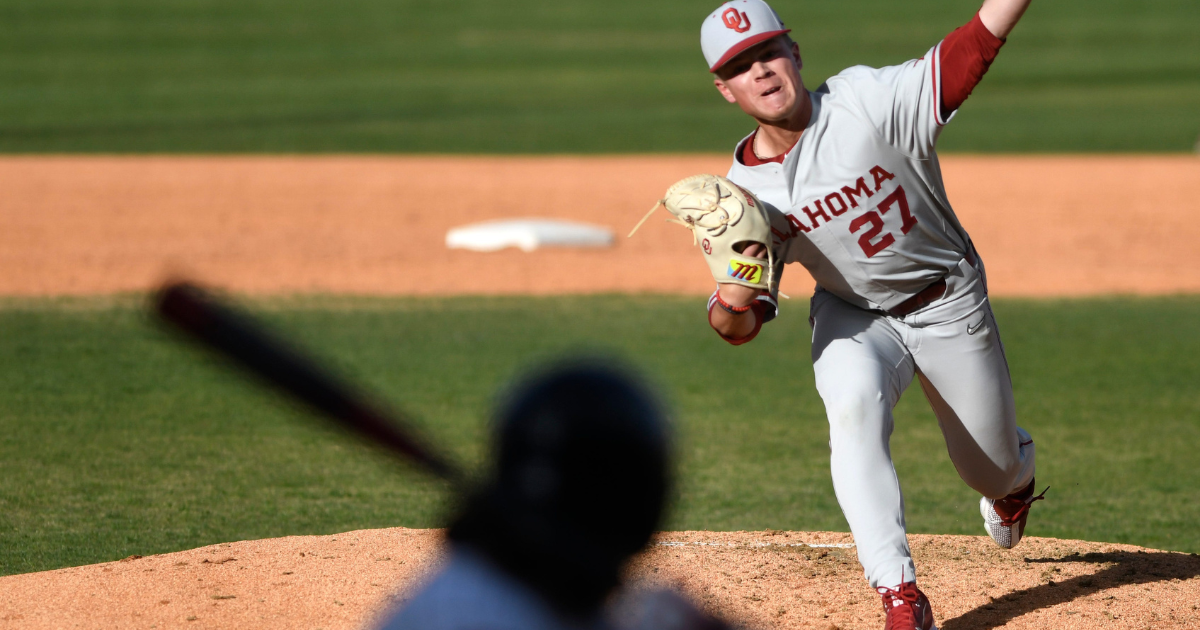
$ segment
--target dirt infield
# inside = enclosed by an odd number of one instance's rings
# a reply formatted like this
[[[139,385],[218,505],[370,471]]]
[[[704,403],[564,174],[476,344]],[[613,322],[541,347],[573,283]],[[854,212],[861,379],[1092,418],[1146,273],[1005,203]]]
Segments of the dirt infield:
[[[212,284],[251,293],[473,294],[637,291],[707,293],[713,284],[682,229],[652,220],[633,240],[623,237],[672,181],[695,172],[725,172],[727,156],[626,157],[0,157],[0,295],[98,294],[147,289],[169,270],[187,271]],[[993,295],[1041,296],[1110,293],[1153,294],[1200,291],[1200,158],[1190,156],[1040,157],[948,156],[942,159],[949,195],[987,263]],[[443,236],[452,227],[481,220],[525,216],[570,218],[611,226],[619,235],[617,246],[609,250],[476,253],[446,250]],[[802,296],[811,289],[811,278],[794,264],[784,278],[783,291]]]
[[[223,544],[183,552],[59,570],[0,578],[0,628],[46,629],[53,628],[322,628],[326,630],[369,627],[383,610],[403,602],[413,586],[438,562],[440,531],[387,529]],[[915,559],[922,568],[921,587],[931,596],[939,626],[946,630],[984,630],[994,628],[1200,628],[1200,559],[1194,555],[1147,550],[1133,546],[1028,538],[1015,550],[1005,552],[983,537],[910,535]],[[677,586],[704,606],[754,628],[878,629],[884,620],[878,597],[865,584],[847,534],[778,532],[679,532],[660,534],[657,544],[632,567],[635,583]]]

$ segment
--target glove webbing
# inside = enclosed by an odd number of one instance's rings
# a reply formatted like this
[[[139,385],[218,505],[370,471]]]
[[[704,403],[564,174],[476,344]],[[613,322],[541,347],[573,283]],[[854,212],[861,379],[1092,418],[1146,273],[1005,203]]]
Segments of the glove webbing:
[[[719,186],[714,185],[715,190],[711,193],[712,197],[707,200],[707,208],[688,207],[683,209],[698,212],[701,217],[720,211],[719,203],[722,199]],[[696,218],[689,216],[685,221],[674,217],[665,221],[679,224],[689,229],[692,233],[694,246],[698,243]],[[667,199],[663,198],[658,201],[635,226],[626,238],[632,237],[636,232],[655,211],[660,206],[664,206]],[[717,234],[721,233],[730,222],[730,218],[726,216],[719,220],[718,225],[704,228],[710,230],[722,229]]]

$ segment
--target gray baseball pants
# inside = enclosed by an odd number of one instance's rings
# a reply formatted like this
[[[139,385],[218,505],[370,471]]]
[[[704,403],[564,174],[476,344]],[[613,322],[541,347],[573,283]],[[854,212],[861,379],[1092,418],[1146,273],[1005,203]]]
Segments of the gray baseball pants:
[[[831,468],[835,493],[855,539],[859,560],[872,587],[893,587],[917,577],[906,537],[903,499],[889,444],[894,422],[892,411],[915,374],[935,413],[951,459],[964,483],[985,496],[996,499],[1029,485],[1034,475],[1034,448],[1030,436],[1016,425],[1014,400],[1007,363],[987,296],[983,276],[965,262],[949,276],[947,294],[931,305],[902,318],[859,308],[819,288],[812,299],[813,359],[817,389],[825,404],[830,430]]]

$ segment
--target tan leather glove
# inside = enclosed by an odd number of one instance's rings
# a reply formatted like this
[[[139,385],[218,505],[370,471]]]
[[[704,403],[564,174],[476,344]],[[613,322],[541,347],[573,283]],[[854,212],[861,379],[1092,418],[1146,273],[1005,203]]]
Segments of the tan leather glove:
[[[674,216],[669,221],[680,224],[693,232],[693,243],[700,246],[713,277],[719,283],[732,283],[767,291],[772,299],[776,299],[783,265],[778,262],[772,244],[771,220],[766,207],[752,194],[724,177],[708,174],[700,174],[683,179],[671,186],[664,195],[630,233],[630,238],[661,204]],[[761,243],[767,248],[768,260],[741,255],[746,246],[752,242]]]

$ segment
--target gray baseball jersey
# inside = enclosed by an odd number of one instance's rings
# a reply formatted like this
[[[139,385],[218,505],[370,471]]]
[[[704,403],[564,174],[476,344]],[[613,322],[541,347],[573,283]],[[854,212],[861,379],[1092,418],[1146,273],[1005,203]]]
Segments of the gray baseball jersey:
[[[749,190],[771,209],[777,259],[804,264],[819,284],[810,312],[816,385],[826,407],[830,428],[831,470],[835,492],[855,538],[859,559],[872,586],[894,587],[917,576],[906,539],[903,502],[888,443],[893,425],[892,409],[916,374],[932,405],[961,478],[986,497],[1000,497],[1032,483],[1036,453],[1029,434],[1018,428],[1008,367],[988,300],[981,262],[966,255],[972,245],[947,200],[934,147],[942,126],[938,46],[920,59],[886,68],[852,67],[835,76],[811,94],[813,110],[809,125],[782,161],[749,166],[738,159],[749,137],[740,142],[728,178]],[[928,306],[901,317],[883,315],[939,279],[946,279],[946,293]]]
[[[944,121],[940,111],[940,74],[937,68],[938,51],[936,46],[922,58],[900,65],[876,69],[859,65],[840,72],[811,94],[813,109],[808,127],[782,162],[748,166],[736,159],[748,138],[740,142],[728,177],[782,213],[773,219],[778,259],[803,264],[822,287],[858,307],[888,311],[955,269],[970,244],[947,199],[934,146]]]
[[[393,613],[381,626],[381,630],[478,630],[486,628],[492,630],[612,630],[602,617],[584,620],[569,620],[556,613],[535,591],[506,573],[480,553],[461,545],[451,545],[446,563],[412,596],[410,601]]]

